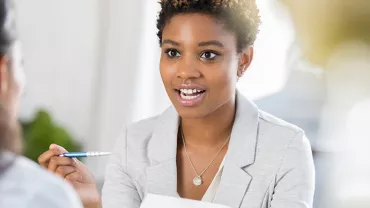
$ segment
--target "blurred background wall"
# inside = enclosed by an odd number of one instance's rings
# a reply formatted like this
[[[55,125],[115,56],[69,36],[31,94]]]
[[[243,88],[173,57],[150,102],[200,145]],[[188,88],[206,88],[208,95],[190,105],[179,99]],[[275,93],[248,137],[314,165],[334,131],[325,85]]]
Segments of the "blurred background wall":
[[[102,11],[98,9],[101,6],[98,0],[82,1],[56,1],[38,0],[32,1],[21,0],[16,1],[19,33],[23,45],[24,55],[24,61],[27,77],[27,87],[22,101],[21,112],[22,117],[30,117],[33,115],[35,108],[42,107],[48,108],[58,120],[62,122],[79,138],[87,137],[90,130],[91,121],[94,117],[93,113],[96,92],[94,87],[98,76],[102,44],[101,43],[102,33],[99,32],[102,28],[100,23]]]

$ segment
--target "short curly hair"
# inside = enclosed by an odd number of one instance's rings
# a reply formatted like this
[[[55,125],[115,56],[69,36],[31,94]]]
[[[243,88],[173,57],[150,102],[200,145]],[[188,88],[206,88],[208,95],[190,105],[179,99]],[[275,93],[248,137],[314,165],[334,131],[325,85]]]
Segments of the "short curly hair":
[[[210,15],[224,23],[227,29],[234,33],[237,39],[237,48],[239,52],[246,47],[253,45],[256,39],[256,37],[259,31],[259,26],[261,22],[258,9],[256,4],[256,0],[160,0],[161,9],[157,21],[157,27],[158,31],[157,34],[160,46],[162,45],[162,36],[164,28],[171,18],[178,14],[200,13]]]

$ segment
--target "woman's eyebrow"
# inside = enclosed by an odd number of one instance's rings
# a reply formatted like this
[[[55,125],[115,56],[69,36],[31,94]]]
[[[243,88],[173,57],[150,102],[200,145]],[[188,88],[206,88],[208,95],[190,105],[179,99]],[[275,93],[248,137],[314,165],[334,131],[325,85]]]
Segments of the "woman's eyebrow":
[[[209,40],[211,41],[206,41],[198,43],[198,46],[202,47],[206,46],[210,46],[211,45],[216,46],[222,48],[224,48],[224,46],[220,41],[214,40]]]
[[[167,44],[176,46],[180,46],[180,43],[177,42],[169,39],[164,39],[166,40],[163,40],[162,44]]]

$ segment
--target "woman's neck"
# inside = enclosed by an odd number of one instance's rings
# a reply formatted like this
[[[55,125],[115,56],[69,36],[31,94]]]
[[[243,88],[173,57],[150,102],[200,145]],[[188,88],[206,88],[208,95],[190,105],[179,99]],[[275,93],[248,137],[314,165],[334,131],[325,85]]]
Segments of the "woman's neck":
[[[233,98],[225,104],[212,113],[205,117],[199,118],[181,118],[181,129],[185,137],[187,145],[192,146],[202,146],[206,147],[219,146],[220,143],[222,143],[230,136],[234,121],[235,113],[236,109],[235,98]]]

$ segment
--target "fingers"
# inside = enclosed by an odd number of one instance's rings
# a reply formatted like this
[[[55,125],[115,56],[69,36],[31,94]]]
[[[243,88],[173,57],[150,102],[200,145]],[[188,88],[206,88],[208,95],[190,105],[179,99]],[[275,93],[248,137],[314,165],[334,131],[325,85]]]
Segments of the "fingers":
[[[62,154],[66,152],[69,152],[63,147],[55,144],[51,144],[49,147],[49,149],[56,149],[62,152]]]
[[[56,156],[52,156],[49,161],[48,166],[47,168],[50,172],[55,173],[57,168],[60,166],[70,166],[74,167],[75,165],[75,161],[73,159],[65,157]]]
[[[76,172],[73,172],[69,174],[64,177],[65,179],[66,180],[72,184],[76,183],[77,182],[82,180],[82,176],[79,172],[75,171]]]
[[[72,173],[77,172],[77,169],[75,167],[71,166],[61,166],[57,167],[57,168],[55,172],[55,174],[61,177],[61,178],[65,178],[68,175]]]
[[[76,167],[68,166],[59,166],[56,170],[55,174],[60,177],[67,181],[73,185],[75,185],[81,181],[82,181],[83,177],[78,171]]]
[[[50,158],[59,154],[58,152],[58,154],[53,151],[55,150],[49,150],[45,152],[38,157],[38,162],[42,167],[47,169]]]
[[[64,153],[67,152],[64,148],[54,144],[52,144],[51,146],[50,144],[49,150],[45,152],[38,157],[38,163],[43,167],[47,169],[50,159],[54,156],[59,156],[59,155]]]

